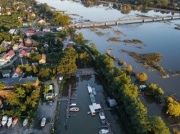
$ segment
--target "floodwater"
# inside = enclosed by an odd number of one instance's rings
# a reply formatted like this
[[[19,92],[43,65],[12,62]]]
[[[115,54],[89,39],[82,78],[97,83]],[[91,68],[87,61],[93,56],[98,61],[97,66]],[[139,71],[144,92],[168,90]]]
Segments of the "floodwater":
[[[75,76],[68,79],[67,80],[66,84],[64,86],[64,90],[62,99],[63,99],[67,98],[67,92],[69,88],[69,83],[72,87],[72,97],[71,103],[76,103],[80,110],[79,112],[70,112],[70,119],[69,117],[66,127],[65,124],[65,114],[67,103],[66,101],[61,101],[59,114],[59,118],[57,124],[57,132],[55,133],[62,134],[97,134],[99,130],[99,127],[104,126],[101,122],[98,113],[94,116],[91,115],[86,113],[89,111],[89,105],[91,104],[89,94],[87,88],[87,83],[96,88],[97,94],[95,97],[96,98],[96,102],[100,103],[104,109],[105,109],[109,108],[108,107],[105,100],[106,100],[106,96],[101,85],[99,85],[94,75],[87,75],[81,76],[83,75],[77,75],[75,78]],[[122,123],[114,110],[105,110],[105,114],[111,125],[113,130],[114,134],[125,134],[126,132]]]
[[[146,69],[139,63],[138,63],[131,57],[127,54],[120,51],[124,50],[136,52],[141,54],[148,53],[158,53],[163,54],[159,65],[163,67],[165,71],[170,70],[174,73],[180,71],[180,59],[179,61],[180,53],[180,40],[179,36],[180,34],[180,30],[173,29],[178,25],[180,25],[180,20],[170,20],[172,21],[159,22],[145,23],[133,24],[129,24],[114,26],[108,29],[102,29],[98,28],[94,31],[90,29],[81,29],[77,30],[77,33],[82,32],[84,36],[84,38],[90,41],[89,44],[94,43],[99,51],[104,54],[108,48],[111,48],[111,54],[117,58],[121,59],[126,62],[127,65],[132,64],[133,68],[133,71],[139,73],[144,72],[148,74],[148,78],[147,83],[155,83],[165,91],[165,95],[176,94],[177,99],[180,99],[180,87],[179,89],[180,76],[174,76],[170,75],[170,77],[165,79],[161,77],[157,71],[151,72]],[[45,3],[51,6],[60,10],[65,10],[65,13],[70,15],[73,19],[73,22],[77,22],[83,20],[99,21],[114,20],[125,18],[131,18],[139,16],[168,16],[173,14],[171,13],[165,13],[156,11],[148,11],[145,13],[138,11],[131,10],[129,14],[124,14],[119,11],[115,9],[110,9],[106,7],[101,7],[97,6],[93,7],[84,7],[82,4],[71,1],[67,1],[51,0],[53,1],[45,0],[38,0],[38,2]],[[180,122],[178,118],[167,117],[163,108],[160,104],[153,101],[145,97],[141,96],[140,97],[143,103],[148,109],[148,115],[154,115],[161,116],[165,121],[168,126]],[[131,44],[126,44],[122,42],[108,42],[107,40],[112,37],[114,37],[121,40],[130,39],[130,40],[135,39],[141,40],[144,43],[135,45]],[[118,30],[123,33],[119,35],[113,31]],[[73,16],[72,14],[77,14]]]

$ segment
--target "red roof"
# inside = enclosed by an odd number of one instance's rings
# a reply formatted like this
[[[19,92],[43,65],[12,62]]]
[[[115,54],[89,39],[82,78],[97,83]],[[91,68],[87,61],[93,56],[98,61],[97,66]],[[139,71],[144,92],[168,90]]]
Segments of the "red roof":
[[[26,53],[25,49],[24,51],[23,49],[20,53],[20,54],[25,55]]]
[[[20,43],[19,46],[24,46],[24,44],[22,43]]]
[[[13,50],[10,50],[8,53],[9,56],[11,56],[15,54]]]
[[[26,30],[26,33],[34,33],[36,31],[34,30]]]

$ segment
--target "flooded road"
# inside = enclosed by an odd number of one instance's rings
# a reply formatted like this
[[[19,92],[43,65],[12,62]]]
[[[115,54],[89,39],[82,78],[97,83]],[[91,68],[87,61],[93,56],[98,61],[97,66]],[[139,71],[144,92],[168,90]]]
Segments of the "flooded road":
[[[80,111],[78,112],[71,112],[70,115],[71,115],[69,119],[68,120],[67,126],[65,126],[65,115],[67,103],[66,101],[62,101],[60,105],[59,118],[57,124],[57,133],[60,134],[98,134],[99,132],[99,127],[103,126],[100,119],[98,113],[94,116],[91,115],[86,113],[89,111],[89,105],[91,104],[89,94],[87,88],[87,83],[96,88],[97,94],[95,97],[96,98],[96,102],[100,103],[104,109],[107,109],[106,96],[103,90],[103,88],[95,77],[95,75],[86,75],[82,76],[79,72],[77,75],[68,79],[64,86],[64,90],[62,99],[66,99],[68,90],[70,83],[72,86],[72,98],[75,98],[73,99],[72,99],[71,103],[75,102],[80,109]],[[125,134],[126,132],[124,127],[125,127],[122,123],[114,110],[105,110],[105,114],[107,118],[111,125],[114,134]]]

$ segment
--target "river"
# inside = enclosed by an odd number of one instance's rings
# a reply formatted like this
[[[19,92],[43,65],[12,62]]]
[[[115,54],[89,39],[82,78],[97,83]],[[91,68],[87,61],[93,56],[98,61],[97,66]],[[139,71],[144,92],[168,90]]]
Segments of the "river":
[[[148,74],[148,78],[147,83],[155,83],[165,91],[165,95],[176,94],[177,99],[180,99],[180,87],[179,89],[180,76],[171,76],[166,79],[162,78],[157,71],[151,72],[144,68],[141,64],[137,63],[134,59],[125,53],[122,53],[121,50],[125,50],[140,53],[158,53],[162,54],[162,58],[159,63],[166,71],[170,70],[174,72],[180,71],[180,59],[179,61],[180,53],[179,54],[180,46],[180,37],[179,39],[180,31],[174,29],[176,24],[180,24],[180,20],[170,20],[172,21],[160,22],[147,23],[135,24],[130,24],[114,26],[108,29],[101,29],[97,28],[98,32],[95,32],[89,29],[83,29],[77,30],[77,33],[82,32],[84,36],[84,38],[95,44],[97,49],[103,54],[109,48],[111,48],[111,54],[115,55],[116,57],[121,59],[127,63],[127,65],[132,64],[134,71],[138,73],[144,72]],[[45,0],[38,0],[38,2],[45,3],[51,6],[60,10],[65,10],[65,13],[70,15],[73,19],[73,21],[78,21],[82,19],[87,19],[92,21],[96,21],[115,20],[122,18],[130,18],[138,16],[167,16],[172,14],[170,13],[165,13],[152,11],[152,10],[145,13],[138,11],[131,10],[129,14],[123,14],[119,11],[115,9],[109,9],[106,7],[97,7],[99,6],[91,7],[84,7],[82,4],[70,1],[66,1],[52,0],[53,1]],[[157,115],[161,116],[165,120],[168,125],[173,124],[178,122],[173,120],[171,120],[164,115],[164,110],[162,113],[162,109],[161,105],[147,99],[148,98],[141,97],[141,99],[147,108],[150,115]],[[107,40],[112,37],[115,37],[122,40],[127,39],[137,39],[142,41],[144,43],[134,45],[126,44],[122,42],[108,42]],[[120,30],[123,34],[119,35],[114,32],[114,30]],[[80,16],[74,16],[69,14],[77,14]],[[97,34],[100,31],[101,35]]]

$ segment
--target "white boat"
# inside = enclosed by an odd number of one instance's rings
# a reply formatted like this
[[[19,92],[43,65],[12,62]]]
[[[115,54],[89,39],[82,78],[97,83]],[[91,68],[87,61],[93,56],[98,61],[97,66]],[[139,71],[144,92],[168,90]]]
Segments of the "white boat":
[[[8,118],[7,114],[6,116],[5,114],[2,118],[2,123],[1,121],[2,126],[5,126],[7,122]]]
[[[93,114],[93,117],[96,113],[92,105],[89,105],[89,108],[92,116]]]
[[[70,107],[75,107],[76,105],[76,103],[72,103],[71,102]]]
[[[10,127],[12,123],[12,117],[10,117],[8,118],[7,127]]]
[[[69,109],[71,110],[69,111],[76,112],[80,110],[78,107],[73,107]]]
[[[24,119],[23,124],[23,126],[26,126],[28,123],[28,119],[26,119],[28,118]]]
[[[88,84],[87,86],[89,94],[90,93],[92,93],[92,89],[90,85]]]
[[[92,92],[95,96],[97,94],[95,88],[93,86],[92,91]]]
[[[44,118],[46,117],[42,118],[41,123],[41,127],[44,127],[46,123],[46,118]]]
[[[101,120],[101,121],[104,125],[106,122],[106,120],[104,112],[99,112],[99,116]]]
[[[12,123],[12,127],[13,127],[17,124],[18,118],[14,118]]]
[[[110,134],[110,133],[109,129],[104,128],[99,130],[99,134]]]

